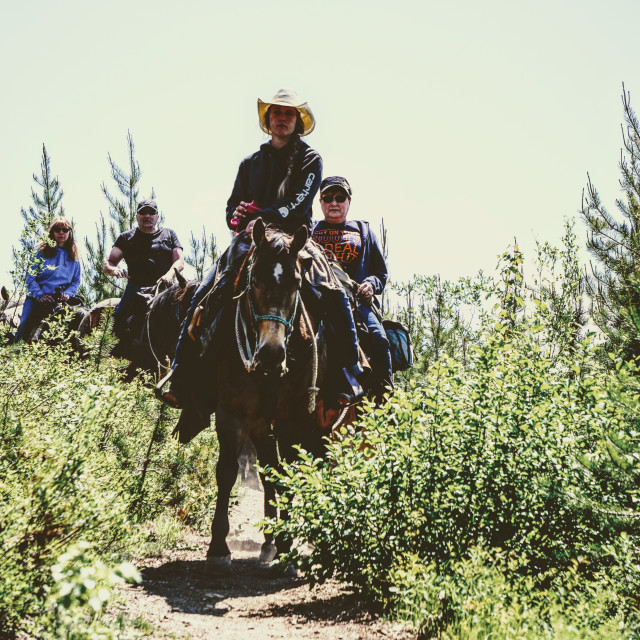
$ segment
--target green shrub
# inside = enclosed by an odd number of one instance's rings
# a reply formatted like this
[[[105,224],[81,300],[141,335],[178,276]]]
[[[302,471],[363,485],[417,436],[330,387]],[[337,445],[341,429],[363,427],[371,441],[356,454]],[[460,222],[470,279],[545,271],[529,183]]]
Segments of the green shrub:
[[[292,520],[275,523],[275,530],[311,544],[309,556],[290,555],[314,582],[335,576],[359,586],[367,597],[392,611],[397,604],[396,581],[405,558],[417,558],[421,567],[428,567],[428,578],[418,580],[424,586],[435,574],[445,579],[478,545],[528,559],[516,572],[525,576],[552,576],[568,570],[577,560],[582,588],[622,569],[611,550],[620,548],[621,533],[627,532],[637,562],[624,565],[634,584],[638,585],[638,519],[624,519],[619,513],[634,503],[638,486],[622,483],[615,474],[602,472],[609,452],[607,434],[637,443],[634,417],[638,398],[621,371],[615,376],[599,368],[588,341],[576,344],[569,360],[546,348],[543,324],[524,321],[514,324],[500,320],[472,347],[466,366],[443,358],[429,370],[420,386],[413,381],[412,390],[395,392],[383,408],[368,407],[354,429],[342,429],[342,439],[329,443],[326,463],[301,452],[300,460],[275,476],[288,492],[285,498]],[[618,611],[631,612],[638,596],[611,582],[620,595]],[[550,577],[534,582],[536,590],[551,588]]]
[[[210,513],[215,497],[215,468],[217,445],[213,430],[204,433],[187,448],[169,436],[177,414],[157,404],[142,379],[126,385],[121,382],[116,360],[108,358],[97,364],[91,359],[80,360],[64,346],[52,347],[40,344],[6,348],[0,361],[0,575],[0,634],[13,635],[30,620],[35,624],[52,616],[50,595],[56,584],[51,569],[78,544],[92,544],[92,563],[100,558],[108,565],[146,547],[158,551],[158,541],[174,543],[183,525],[199,525]],[[80,597],[72,608],[73,615],[89,606]]]

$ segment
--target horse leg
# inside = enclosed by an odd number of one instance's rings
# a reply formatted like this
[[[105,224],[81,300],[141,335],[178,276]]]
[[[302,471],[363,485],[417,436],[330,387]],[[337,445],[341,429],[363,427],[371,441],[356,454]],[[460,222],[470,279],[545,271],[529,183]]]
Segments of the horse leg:
[[[276,468],[278,464],[277,450],[275,445],[275,441],[270,433],[259,437],[253,436],[252,439],[256,448],[257,458],[261,468],[268,466]],[[273,519],[277,517],[277,508],[272,504],[275,500],[276,494],[275,485],[267,479],[264,473],[260,470],[260,477],[264,491],[264,512],[265,518]],[[275,555],[274,538],[272,533],[264,533],[265,541],[261,547],[260,562],[266,563],[271,561]]]
[[[231,561],[231,554],[226,542],[226,538],[229,532],[229,505],[231,492],[237,478],[238,470],[238,454],[239,446],[235,437],[218,428],[219,450],[219,456],[216,468],[216,477],[218,488],[215,511],[211,529],[212,536],[207,555],[207,565],[214,567],[229,568]]]

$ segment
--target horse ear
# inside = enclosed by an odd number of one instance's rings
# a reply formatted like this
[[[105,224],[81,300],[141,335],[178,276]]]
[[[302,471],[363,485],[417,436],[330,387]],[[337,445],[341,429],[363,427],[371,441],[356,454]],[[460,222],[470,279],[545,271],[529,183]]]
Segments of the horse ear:
[[[257,247],[264,240],[265,236],[265,228],[264,223],[261,217],[258,217],[255,221],[252,231],[252,238],[254,243]]]
[[[9,295],[7,290],[5,286],[3,285],[0,291],[1,291],[1,296],[3,300],[8,301],[9,299]]]
[[[180,287],[180,288],[184,288],[187,284],[187,281],[182,274],[178,269],[174,269],[177,280]]]
[[[293,239],[291,245],[290,252],[297,255],[300,250],[304,247],[308,240],[309,236],[309,232],[307,227],[303,224],[294,234]]]

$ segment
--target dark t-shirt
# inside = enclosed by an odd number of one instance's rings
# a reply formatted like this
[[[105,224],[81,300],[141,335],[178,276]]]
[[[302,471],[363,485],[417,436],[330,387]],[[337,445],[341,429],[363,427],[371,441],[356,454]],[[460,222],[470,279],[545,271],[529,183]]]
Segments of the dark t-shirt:
[[[115,241],[114,246],[120,249],[126,262],[131,281],[144,286],[150,286],[156,283],[158,279],[168,271],[173,263],[173,249],[183,249],[173,229],[162,228],[152,233],[145,233],[136,228],[123,233]]]
[[[359,228],[356,222],[352,221],[347,221],[342,224],[333,224],[323,221],[319,221],[316,225],[313,231],[313,240],[319,244],[326,250],[330,251],[350,276],[349,267],[351,263],[357,264],[362,250],[362,236]]]

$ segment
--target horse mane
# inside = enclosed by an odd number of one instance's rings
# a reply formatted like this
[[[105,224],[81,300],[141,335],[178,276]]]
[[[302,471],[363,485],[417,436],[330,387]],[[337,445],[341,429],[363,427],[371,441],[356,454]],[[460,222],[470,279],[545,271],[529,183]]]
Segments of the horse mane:
[[[182,302],[192,287],[196,287],[200,285],[200,280],[195,279],[187,282],[185,286],[180,289],[180,293],[176,298],[176,302]]]

